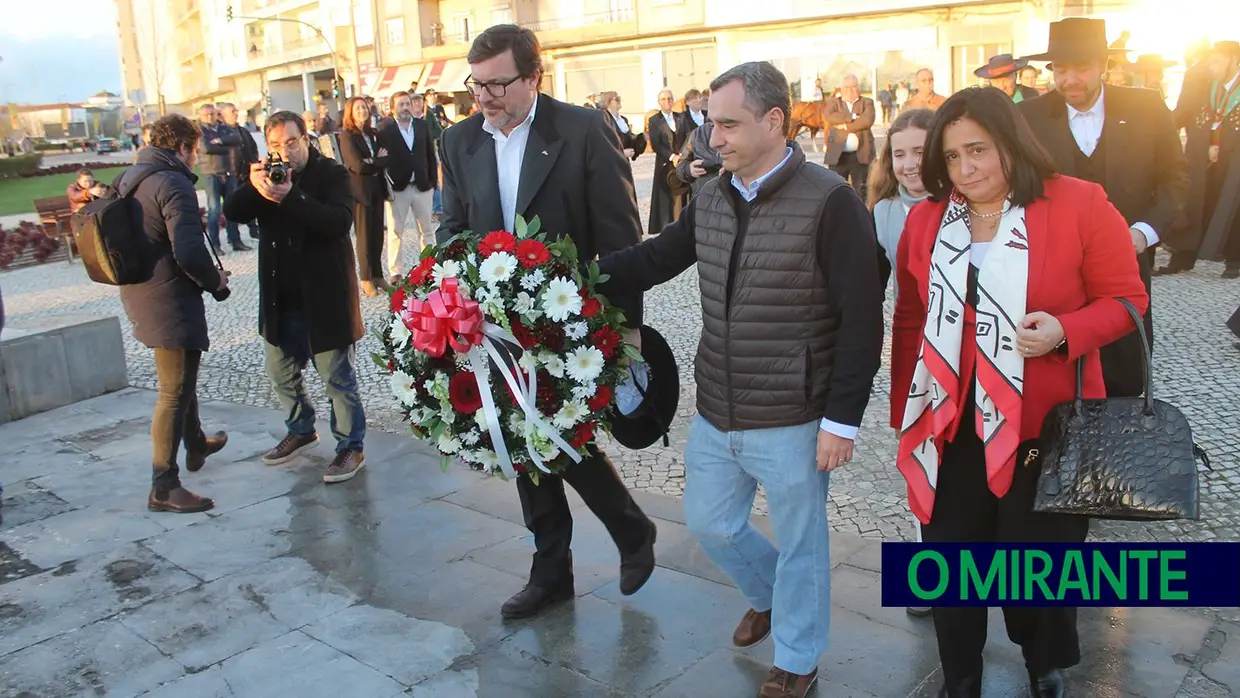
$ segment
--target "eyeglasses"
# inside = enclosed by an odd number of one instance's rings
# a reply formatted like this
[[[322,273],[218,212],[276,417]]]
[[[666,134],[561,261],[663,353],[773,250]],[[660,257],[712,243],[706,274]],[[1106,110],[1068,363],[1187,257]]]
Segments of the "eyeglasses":
[[[473,96],[479,96],[484,88],[492,97],[499,98],[504,97],[509,86],[522,79],[524,76],[518,76],[505,81],[483,82],[478,81],[471,77],[464,81],[464,85]]]
[[[268,150],[272,152],[283,154],[287,154],[291,152],[296,152],[301,147],[302,135],[288,140],[282,144],[268,144]]]

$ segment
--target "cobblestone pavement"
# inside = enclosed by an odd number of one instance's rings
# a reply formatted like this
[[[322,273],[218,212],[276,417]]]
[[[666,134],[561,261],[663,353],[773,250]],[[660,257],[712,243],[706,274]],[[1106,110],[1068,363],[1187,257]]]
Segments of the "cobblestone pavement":
[[[1094,535],[1110,539],[1240,540],[1240,355],[1223,323],[1240,303],[1240,282],[1220,281],[1221,264],[1200,263],[1194,272],[1155,280],[1156,346],[1156,395],[1182,408],[1190,418],[1197,439],[1211,455],[1213,471],[1202,471],[1202,521],[1159,524],[1098,524]],[[889,378],[886,353],[859,440],[855,461],[835,474],[829,506],[832,524],[838,530],[878,539],[908,538],[912,532],[903,482],[894,466],[895,437],[887,426]],[[608,449],[627,483],[636,489],[680,496],[684,483],[682,454],[689,421],[694,414],[692,360],[701,326],[696,270],[690,270],[646,295],[647,321],[667,337],[681,366],[683,393],[670,447],[657,446],[637,453],[614,445]],[[232,299],[220,305],[207,299],[213,346],[203,364],[199,390],[204,399],[220,399],[257,406],[276,407],[262,369],[263,345],[256,332],[256,252],[229,255],[223,260],[232,273]],[[125,320],[115,289],[89,283],[80,267],[58,264],[0,274],[11,322],[18,326],[25,316],[68,313],[116,314]],[[358,363],[371,427],[388,431],[403,431],[388,392],[385,377],[368,358],[378,343],[368,335],[359,346]],[[126,336],[131,384],[152,389],[156,384],[151,352]],[[643,219],[648,213],[653,157],[643,155],[634,166]],[[362,306],[369,328],[378,327],[384,315],[385,300],[362,298]],[[307,377],[320,405],[326,409],[321,382],[311,371]],[[759,498],[755,509],[764,513],[766,504]],[[885,307],[889,323],[892,303],[890,296]]]

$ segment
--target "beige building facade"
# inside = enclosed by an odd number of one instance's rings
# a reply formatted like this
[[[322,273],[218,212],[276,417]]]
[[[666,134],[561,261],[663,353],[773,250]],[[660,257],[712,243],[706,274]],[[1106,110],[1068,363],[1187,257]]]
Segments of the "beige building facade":
[[[828,94],[848,72],[859,76],[863,93],[873,96],[888,85],[914,84],[917,69],[933,68],[939,92],[950,92],[978,82],[972,71],[996,53],[1030,54],[1044,50],[1049,23],[1069,15],[1105,17],[1111,40],[1127,28],[1134,51],[1155,52],[1184,64],[1183,51],[1212,26],[1187,21],[1190,11],[1169,17],[1157,0],[1000,0],[949,2],[930,0],[448,0],[166,0],[117,0],[126,98],[154,105],[161,93],[170,109],[185,110],[203,101],[232,101],[259,120],[267,109],[312,109],[319,99],[335,103],[333,74],[342,76],[342,95],[357,91],[382,99],[417,82],[419,90],[434,89],[463,110],[470,102],[462,84],[470,73],[465,57],[472,39],[483,29],[497,23],[517,23],[537,31],[546,53],[544,92],[578,104],[590,94],[612,89],[623,95],[626,114],[639,118],[655,106],[656,93],[666,86],[679,96],[691,88],[704,88],[720,71],[745,60],[770,60],[790,78],[794,99],[811,99],[816,79]],[[1217,13],[1218,0],[1178,0],[1183,5]],[[1168,72],[1169,100],[1179,91],[1175,68]],[[1240,3],[1223,0],[1222,13],[1240,15]]]

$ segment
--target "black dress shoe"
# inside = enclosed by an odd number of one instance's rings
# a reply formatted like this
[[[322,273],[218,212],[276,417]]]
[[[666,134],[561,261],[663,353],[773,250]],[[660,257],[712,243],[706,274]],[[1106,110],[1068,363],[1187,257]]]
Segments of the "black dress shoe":
[[[558,603],[573,599],[576,595],[572,581],[555,588],[549,588],[537,586],[530,584],[506,601],[501,608],[501,614],[504,619],[517,619],[530,617],[536,615],[545,609]]]
[[[1185,267],[1178,265],[1170,264],[1166,266],[1155,268],[1151,273],[1152,276],[1161,276],[1172,275],[1192,270],[1191,267]]]
[[[1062,673],[1057,669],[1053,669],[1049,672],[1036,676],[1030,671],[1030,681],[1031,695],[1037,698],[1064,698],[1064,683]]]
[[[223,449],[227,443],[228,437],[225,432],[219,431],[205,439],[205,449],[200,452],[192,452],[187,449],[186,460],[186,469],[191,472],[197,472],[204,466],[207,458]]]
[[[959,682],[949,685],[945,683],[941,688],[938,694],[938,698],[981,698],[981,681],[980,677],[970,677]]]
[[[242,242],[239,241],[231,246],[234,252],[247,252],[252,250],[253,248],[249,246]]]
[[[1221,279],[1233,279],[1240,278],[1240,267],[1229,267],[1231,266],[1225,268],[1221,275]]]
[[[623,595],[631,595],[637,592],[648,580],[654,571],[655,565],[654,547],[657,536],[657,528],[654,523],[650,521],[650,534],[648,539],[639,550],[630,555],[622,557],[621,564],[620,589]]]

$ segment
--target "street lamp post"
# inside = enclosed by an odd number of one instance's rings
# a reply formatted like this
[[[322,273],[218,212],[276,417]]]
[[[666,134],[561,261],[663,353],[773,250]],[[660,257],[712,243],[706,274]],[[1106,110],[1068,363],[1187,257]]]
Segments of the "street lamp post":
[[[228,22],[236,19],[263,22],[277,21],[298,24],[310,28],[327,47],[332,58],[333,70],[333,88],[336,106],[338,113],[342,107],[340,99],[343,88],[343,82],[338,63],[338,57],[331,42],[319,27],[301,20],[279,17],[254,17],[238,15],[234,15],[231,3],[226,8],[226,15]]]

